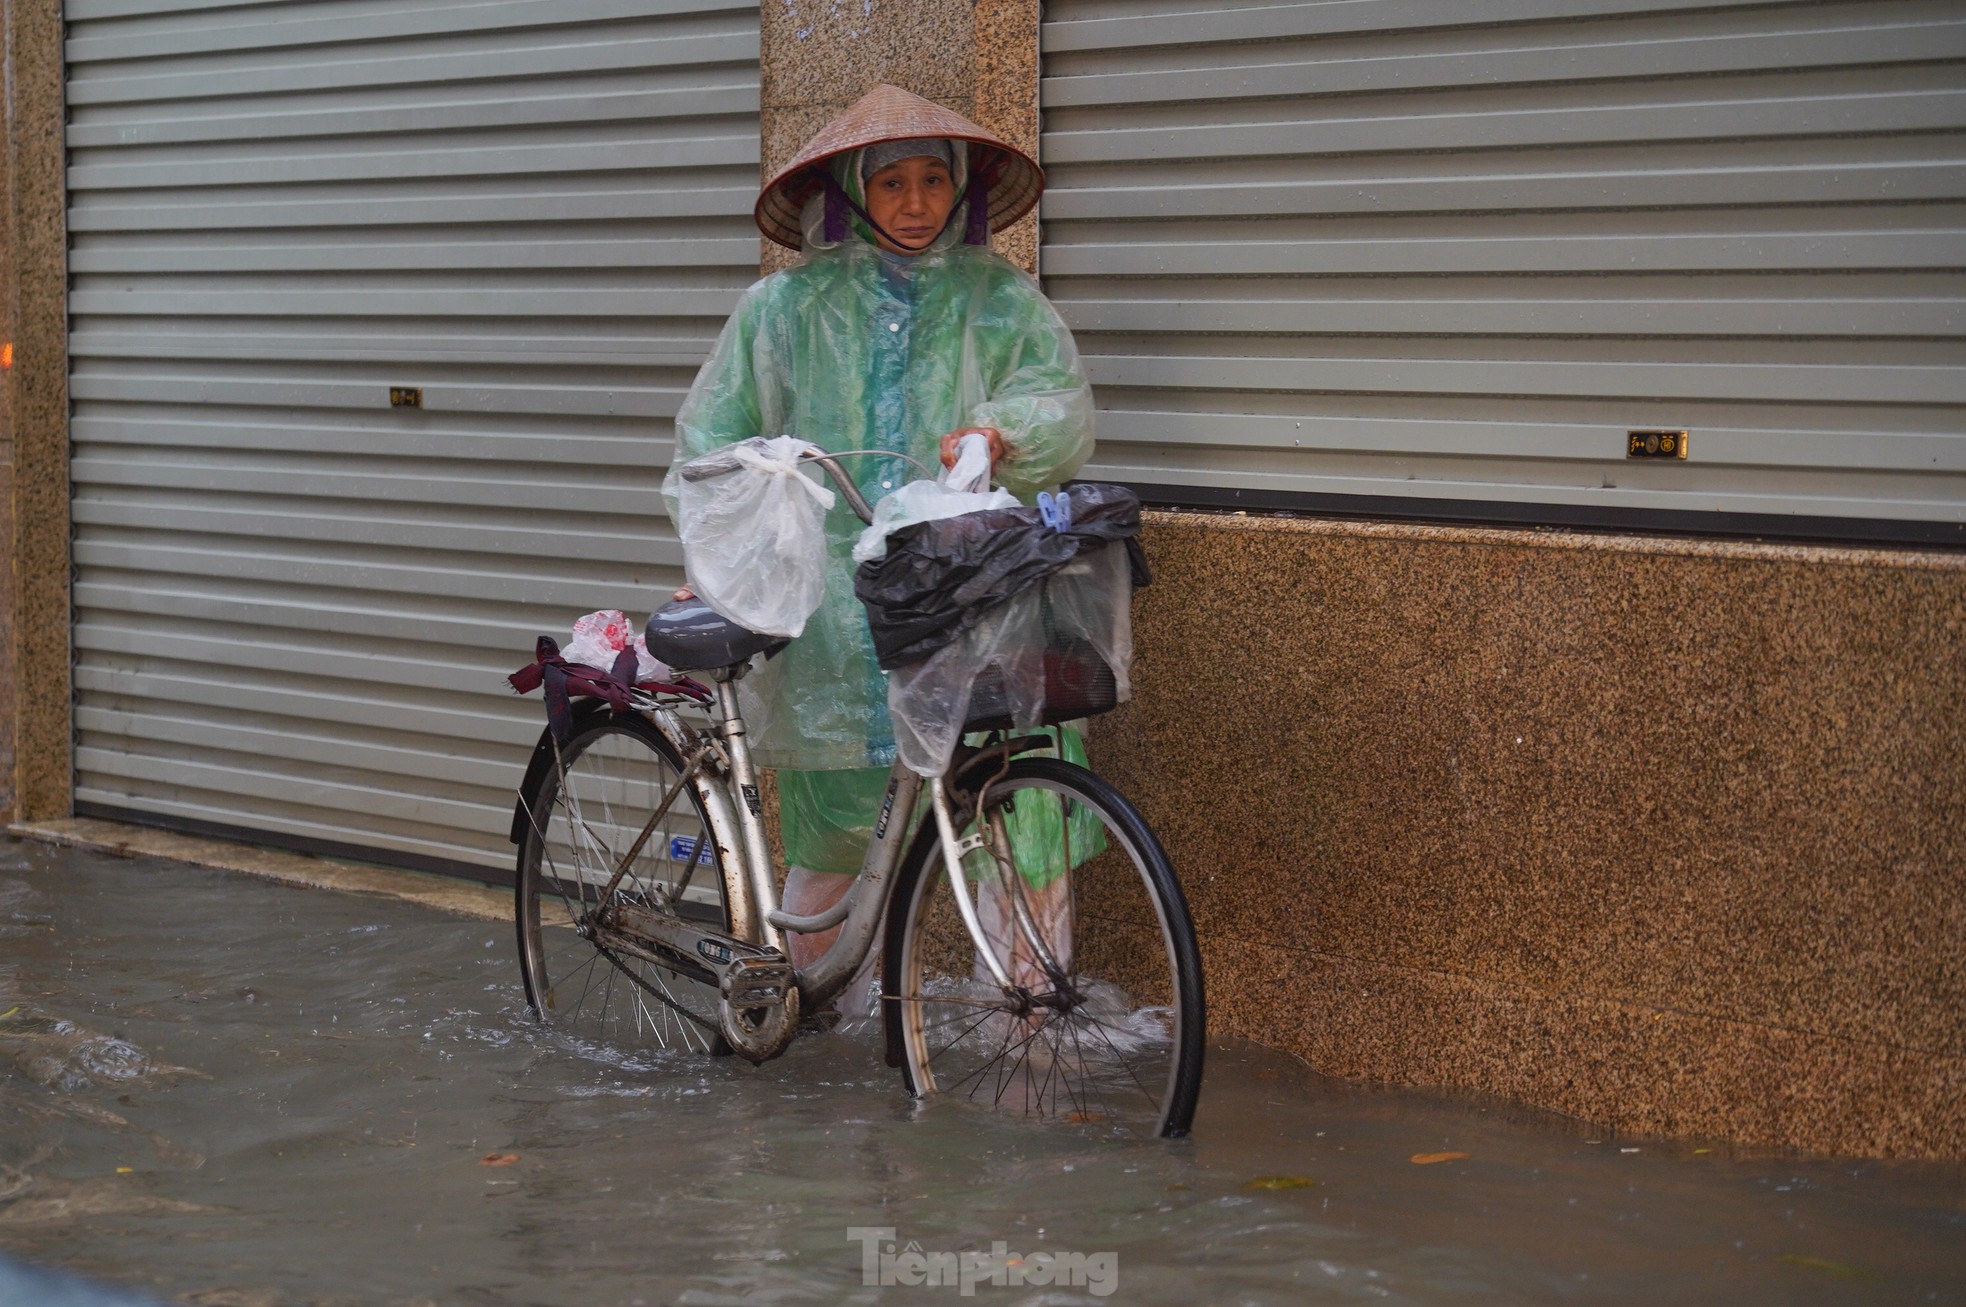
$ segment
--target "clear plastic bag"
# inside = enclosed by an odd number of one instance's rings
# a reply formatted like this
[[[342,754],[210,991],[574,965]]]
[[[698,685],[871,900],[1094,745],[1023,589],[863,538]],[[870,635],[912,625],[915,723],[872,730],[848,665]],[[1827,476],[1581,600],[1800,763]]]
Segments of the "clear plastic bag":
[[[670,469],[663,491],[674,498],[688,584],[716,613],[755,632],[797,638],[825,595],[827,565],[825,518],[836,497],[798,462],[800,454],[811,447],[808,442],[788,435],[746,439]]]
[[[632,644],[637,660],[637,682],[669,680],[674,673],[648,651],[644,637],[633,628],[621,610],[602,610],[579,618],[573,625],[571,637],[560,653],[566,660],[605,671],[611,671],[620,653]]]
[[[872,523],[862,533],[851,552],[855,564],[885,557],[888,534],[914,522],[937,520],[983,510],[1018,506],[1017,498],[1004,489],[989,490],[990,465],[987,441],[982,435],[967,435],[959,442],[957,463],[933,480],[910,481],[877,502]]]
[[[1103,712],[1130,698],[1132,564],[1125,547],[1114,542],[1082,553],[1056,572],[990,609],[960,636],[921,661],[889,672],[888,698],[900,760],[919,775],[932,778],[945,772],[959,738],[969,729],[1008,722],[1019,731]]]

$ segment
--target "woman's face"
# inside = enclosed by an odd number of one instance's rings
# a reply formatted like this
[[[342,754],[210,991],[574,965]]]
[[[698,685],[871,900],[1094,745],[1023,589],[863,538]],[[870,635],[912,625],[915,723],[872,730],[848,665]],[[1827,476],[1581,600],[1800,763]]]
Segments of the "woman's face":
[[[866,210],[880,228],[897,239],[895,244],[877,232],[875,236],[881,247],[897,253],[914,254],[926,249],[942,231],[957,196],[949,168],[940,158],[924,156],[899,160],[877,171],[867,181]]]

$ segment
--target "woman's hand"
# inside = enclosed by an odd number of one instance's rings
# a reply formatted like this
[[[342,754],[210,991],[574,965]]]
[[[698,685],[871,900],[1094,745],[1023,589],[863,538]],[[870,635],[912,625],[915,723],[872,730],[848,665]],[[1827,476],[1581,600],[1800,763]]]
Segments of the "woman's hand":
[[[1005,449],[1001,434],[997,429],[984,427],[961,428],[940,437],[940,456],[944,468],[953,468],[957,460],[959,442],[965,435],[978,434],[986,436],[991,469],[994,470],[1005,455]]]
[[[693,591],[686,586],[675,591],[673,596],[673,600],[678,601],[686,601],[695,597]]]

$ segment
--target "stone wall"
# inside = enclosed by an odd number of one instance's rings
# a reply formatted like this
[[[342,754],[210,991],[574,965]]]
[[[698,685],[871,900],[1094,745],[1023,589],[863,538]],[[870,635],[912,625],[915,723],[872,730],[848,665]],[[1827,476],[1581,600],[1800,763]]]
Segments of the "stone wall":
[[[1098,724],[1094,761],[1138,801],[1168,846],[1190,895],[1205,954],[1212,1030],[1280,1045],[1339,1076],[1486,1090],[1623,1128],[1879,1155],[1966,1154],[1966,555],[1162,513],[1147,536],[1158,579],[1137,604],[1136,702]]]
[[[13,347],[13,365],[0,373],[6,439],[0,485],[0,530],[12,546],[0,595],[0,657],[4,657],[12,711],[0,714],[0,775],[5,777],[4,807],[18,818],[34,819],[69,815],[72,761],[70,725],[68,382],[62,18],[58,0],[24,0],[4,7],[6,104],[5,189],[0,194],[0,320]]]

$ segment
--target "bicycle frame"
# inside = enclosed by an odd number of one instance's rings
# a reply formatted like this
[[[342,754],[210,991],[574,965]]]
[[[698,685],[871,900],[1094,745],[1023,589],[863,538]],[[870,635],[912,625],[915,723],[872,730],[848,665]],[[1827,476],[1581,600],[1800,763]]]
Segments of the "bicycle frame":
[[[841,926],[834,943],[810,967],[793,971],[803,1010],[811,1011],[836,996],[859,969],[887,912],[893,879],[909,837],[914,813],[924,780],[897,761],[892,767],[881,811],[858,874],[844,897],[830,909],[806,918],[786,913],[778,901],[764,823],[760,784],[735,689],[748,664],[714,672],[716,699],[710,735],[721,745],[721,759],[676,782],[693,786],[701,798],[710,836],[720,855],[733,935],[738,939],[786,954],[784,932],[814,933]],[[995,980],[1009,990],[1013,983],[985,937],[961,864],[963,856],[987,842],[983,833],[960,839],[943,779],[928,783],[938,838],[963,923]],[[642,708],[686,760],[695,756],[706,744],[666,706]],[[873,512],[833,456],[814,451],[804,457],[824,470],[862,521],[871,521]],[[716,475],[730,468],[704,468],[698,475]]]
[[[772,637],[718,625],[702,604],[665,610],[651,643],[715,688],[683,678],[636,687],[567,676],[566,688],[599,699],[569,716],[555,699],[513,812],[520,956],[528,1001],[543,1023],[597,1039],[652,1039],[763,1062],[784,1052],[809,1012],[821,1013],[876,960],[884,964],[880,988],[888,1057],[915,1096],[983,1092],[994,1105],[1078,1123],[1147,1121],[1168,1138],[1187,1132],[1199,1087],[1203,1048],[1201,966],[1173,866],[1143,818],[1110,783],[1068,759],[1019,758],[1035,750],[1067,752],[1060,735],[1015,730],[1000,711],[981,713],[988,738],[957,744],[940,775],[925,777],[896,762],[870,824],[859,870],[829,908],[803,916],[785,910],[773,873],[758,769],[738,688],[754,664],[737,656],[771,648]],[[1125,901],[1112,920],[1159,930],[1160,947],[1080,948],[1080,932],[1103,925],[1098,913],[1081,922],[1073,873],[1098,860],[1086,883],[1102,908]],[[836,937],[805,966],[793,967],[788,935]],[[872,514],[828,456],[818,456],[858,517]],[[732,471],[746,460],[729,456],[726,466],[685,465],[686,480]],[[537,662],[559,667],[544,641]],[[685,835],[663,825],[674,811]]]
[[[735,675],[718,681],[716,711],[709,731],[724,756],[685,781],[701,799],[709,837],[718,852],[733,936],[784,953],[784,932],[811,933],[843,926],[831,947],[809,967],[794,972],[804,1009],[830,1001],[848,983],[871,947],[886,912],[892,881],[909,837],[914,811],[923,787],[921,778],[897,763],[892,769],[880,816],[859,872],[845,896],[829,910],[808,918],[782,912],[773,879],[757,775],[735,693]],[[686,759],[707,747],[699,732],[684,724],[672,707],[660,706],[641,709]]]

